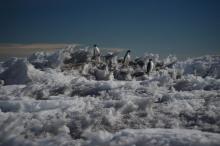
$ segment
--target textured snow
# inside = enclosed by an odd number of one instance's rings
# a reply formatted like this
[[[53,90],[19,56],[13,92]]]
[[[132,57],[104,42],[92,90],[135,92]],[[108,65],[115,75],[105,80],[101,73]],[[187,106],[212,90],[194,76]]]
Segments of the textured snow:
[[[0,80],[4,81],[4,85],[0,84],[0,146],[18,145],[27,146],[31,145],[36,146],[54,145],[61,146],[75,145],[82,146],[174,146],[220,146],[220,56],[205,56],[197,58],[191,58],[184,61],[178,61],[175,56],[169,56],[163,60],[156,54],[145,54],[141,59],[146,60],[152,58],[155,64],[163,64],[166,66],[153,71],[150,75],[139,78],[134,78],[128,81],[114,79],[97,81],[91,72],[94,72],[92,64],[87,63],[91,55],[91,51],[86,47],[78,47],[70,46],[65,49],[50,53],[38,52],[24,59],[12,58],[4,62],[0,62]],[[81,64],[86,63],[82,66],[79,65],[69,66],[64,65],[69,62],[76,64]]]

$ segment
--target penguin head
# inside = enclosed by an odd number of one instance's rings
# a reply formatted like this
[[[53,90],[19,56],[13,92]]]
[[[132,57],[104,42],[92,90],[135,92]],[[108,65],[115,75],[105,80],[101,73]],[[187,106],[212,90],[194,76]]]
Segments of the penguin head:
[[[128,50],[127,53],[130,53],[131,51],[132,50]]]
[[[97,47],[99,45],[95,44],[94,43],[93,47]]]
[[[151,60],[153,59],[149,59],[149,62],[153,61]]]

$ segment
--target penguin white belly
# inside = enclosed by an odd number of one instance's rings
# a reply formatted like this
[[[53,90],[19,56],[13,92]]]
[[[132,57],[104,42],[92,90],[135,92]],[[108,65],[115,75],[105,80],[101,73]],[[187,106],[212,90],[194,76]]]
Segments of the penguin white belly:
[[[108,77],[108,80],[114,80],[114,77],[113,72],[111,72]]]
[[[127,59],[126,59],[128,63],[130,62],[131,58],[130,54],[128,54],[127,57]]]
[[[95,54],[97,57],[100,53],[99,47],[98,49],[96,46],[95,50]]]
[[[150,73],[154,68],[154,64],[155,63],[151,62],[150,67]]]

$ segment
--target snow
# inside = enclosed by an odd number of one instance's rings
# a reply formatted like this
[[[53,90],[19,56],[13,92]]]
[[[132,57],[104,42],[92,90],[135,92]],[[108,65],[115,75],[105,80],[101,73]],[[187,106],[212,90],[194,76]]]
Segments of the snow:
[[[154,63],[164,64],[164,67],[156,69],[147,76],[125,80],[110,79],[100,80],[96,80],[94,71],[93,63],[89,63],[92,51],[87,47],[77,46],[69,46],[66,48],[50,53],[38,52],[24,59],[12,58],[0,64],[0,80],[5,82],[0,87],[0,145],[5,146],[12,145],[16,146],[19,145],[26,146],[61,145],[66,146],[70,145],[87,146],[149,146],[184,146],[188,145],[199,146],[220,146],[220,56],[205,56],[197,58],[191,58],[184,61],[179,61],[176,57],[171,55],[162,60],[157,54],[145,54],[142,58],[147,62],[149,58],[153,59]],[[66,62],[75,62],[71,66]]]
[[[142,130],[126,129],[121,131],[114,134],[111,134],[107,132],[98,132],[96,135],[89,133],[88,136],[91,142],[86,146],[91,146],[95,145],[99,146],[103,145],[108,146],[161,146],[167,146],[165,145],[180,146],[190,145],[197,146],[218,145],[219,145],[219,135],[217,134],[212,134],[204,132],[202,134],[200,131],[194,130],[169,129],[161,129],[156,128],[152,129],[146,129]]]
[[[193,59],[189,59],[183,62],[179,62],[176,64],[176,68],[181,69],[183,69],[185,74],[196,74],[203,77],[210,76],[219,79],[220,77],[220,63],[219,56],[210,56],[206,55],[208,56],[204,56],[197,58]]]

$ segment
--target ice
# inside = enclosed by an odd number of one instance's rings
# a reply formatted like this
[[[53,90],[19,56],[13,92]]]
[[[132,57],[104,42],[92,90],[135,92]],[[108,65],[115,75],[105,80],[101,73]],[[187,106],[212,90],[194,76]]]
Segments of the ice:
[[[39,76],[43,76],[43,72],[34,68],[26,59],[17,59],[16,61],[12,60],[14,62],[7,66],[7,69],[0,74],[0,78],[3,79],[6,85],[20,84],[24,84],[34,80],[42,80],[40,79],[41,77]]]
[[[193,130],[171,129],[159,129],[155,128],[157,129],[134,130],[130,129],[123,130],[119,132],[114,134],[110,134],[107,132],[100,132],[95,135],[90,133],[91,134],[87,134],[90,136],[90,140],[89,144],[85,144],[88,146],[94,146],[92,145],[100,146],[104,145],[107,146],[178,146],[192,145],[195,146],[202,146],[215,145],[215,146],[219,145],[220,140],[219,139],[219,135],[217,134],[205,133],[199,131]]]
[[[179,61],[176,57],[171,55],[163,59],[156,54],[146,54],[140,58],[147,62],[151,57],[157,66],[155,70],[148,75],[135,78],[126,79],[120,78],[102,78],[99,80],[95,77],[94,70],[98,69],[104,72],[100,67],[91,62],[91,51],[88,47],[78,46],[69,46],[64,49],[49,53],[39,52],[32,55],[27,58],[12,58],[0,64],[0,79],[6,83],[0,86],[0,145],[5,146],[11,145],[34,146],[52,145],[63,146],[73,145],[84,146],[135,146],[147,145],[166,146],[183,146],[187,145],[200,146],[216,146],[220,145],[220,71],[219,65],[220,61],[220,56],[205,56],[197,58],[191,58],[184,61]],[[120,72],[120,68],[127,70],[119,65],[115,67]],[[126,72],[131,72],[136,69],[129,68]]]
[[[210,76],[218,79],[220,76],[220,56],[205,56],[201,57],[193,59],[189,59],[185,61],[181,62],[179,62],[174,66],[179,69],[183,69],[185,74],[193,74],[198,76],[202,76],[203,78],[207,76]]]

